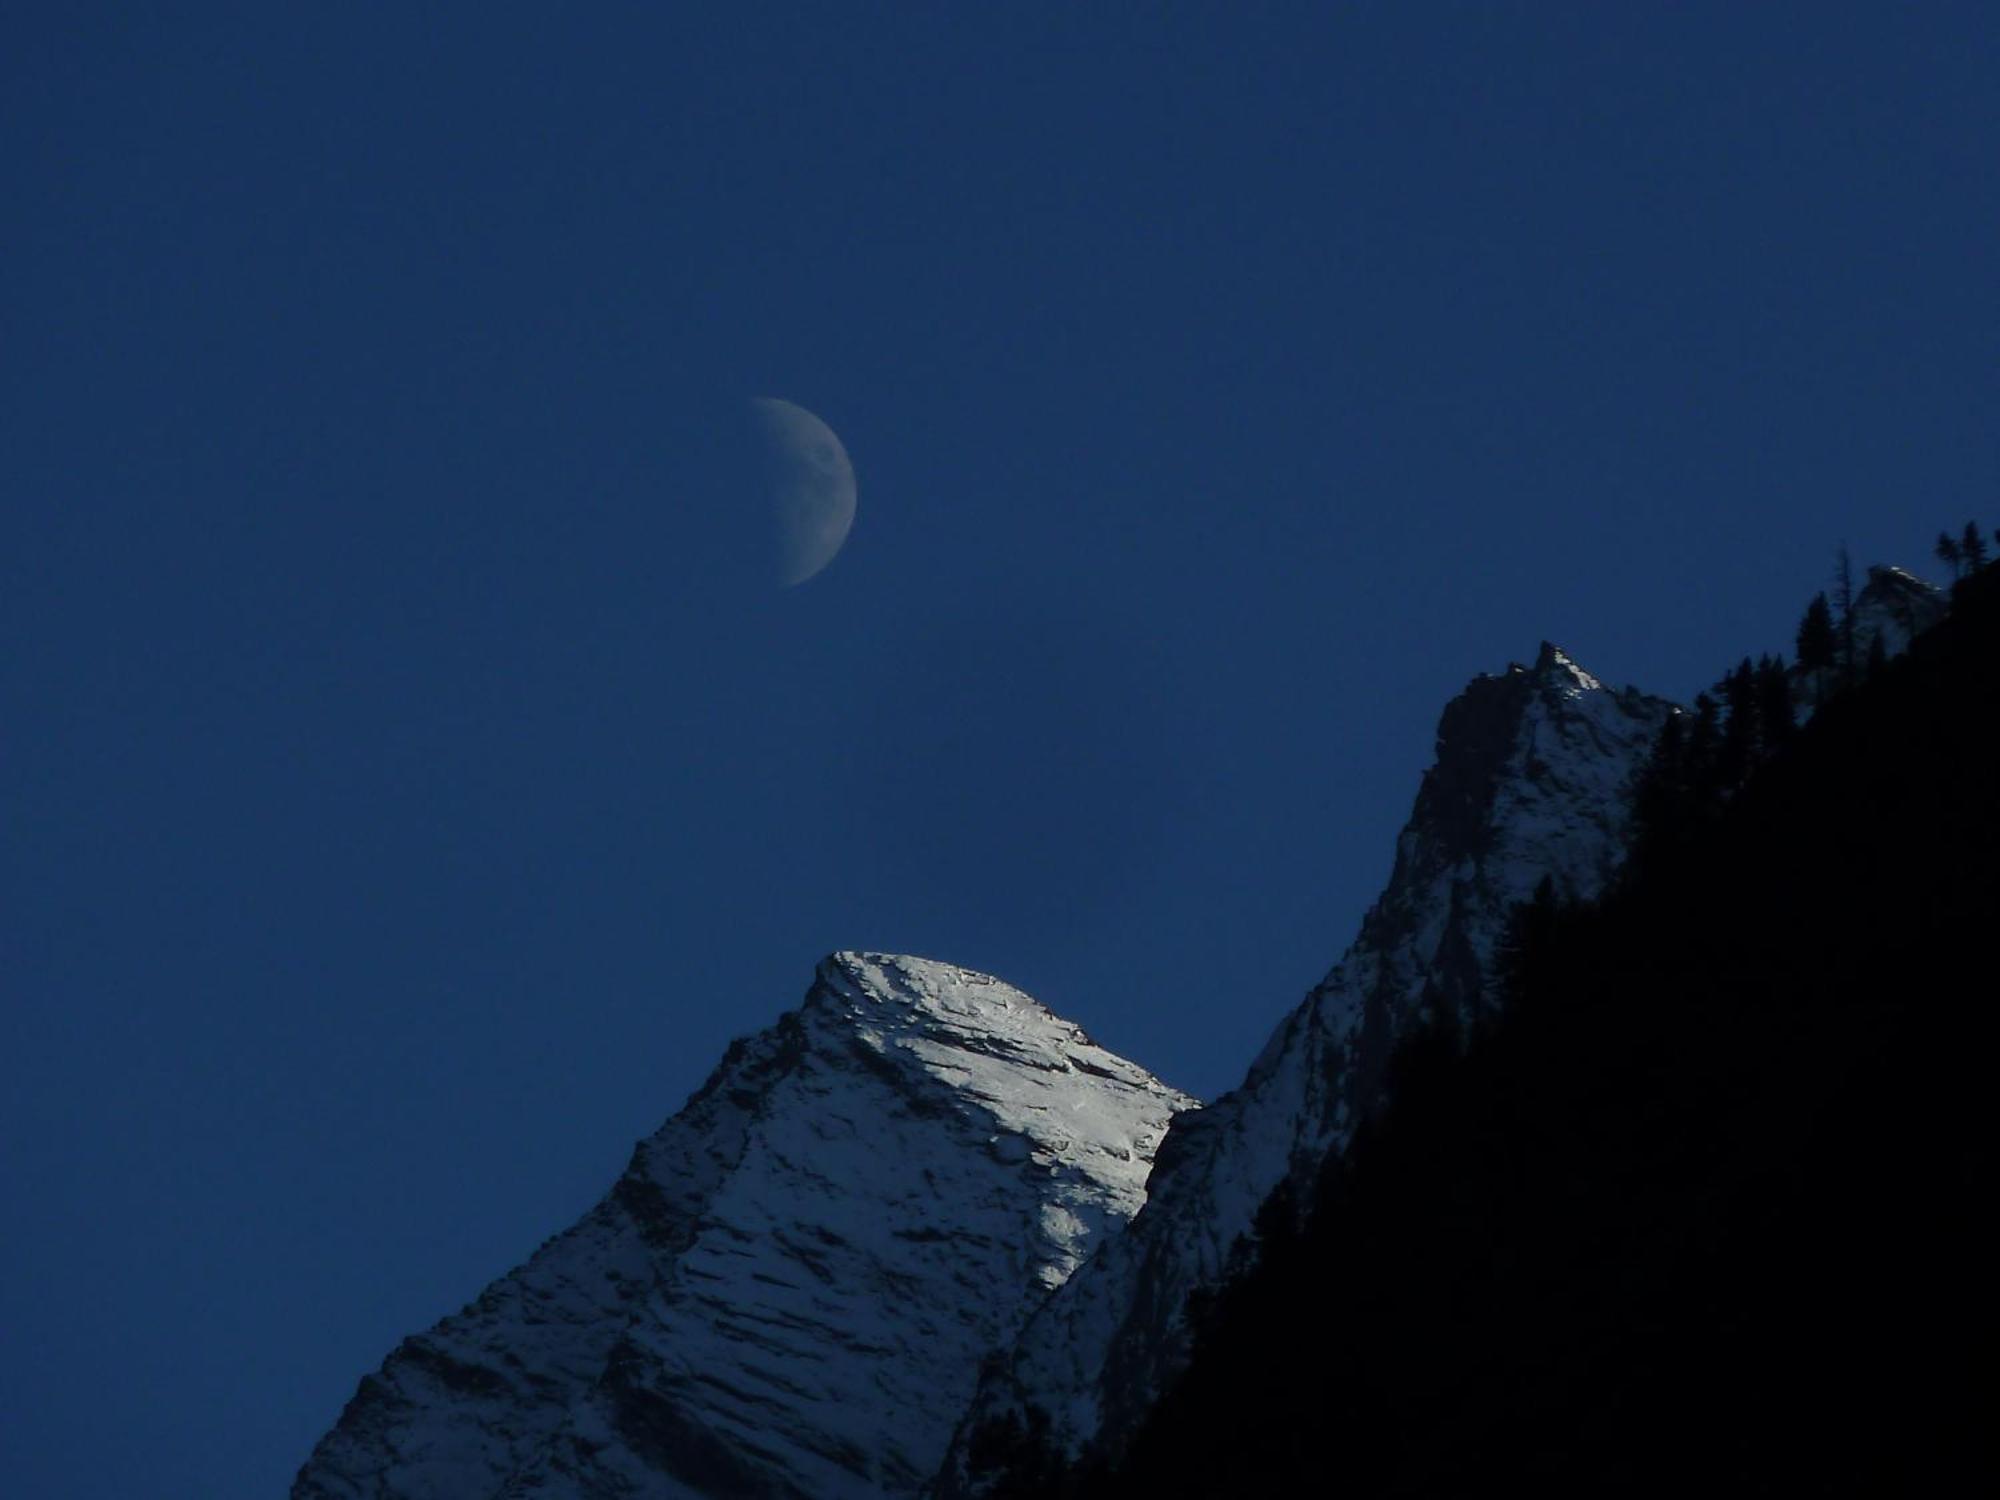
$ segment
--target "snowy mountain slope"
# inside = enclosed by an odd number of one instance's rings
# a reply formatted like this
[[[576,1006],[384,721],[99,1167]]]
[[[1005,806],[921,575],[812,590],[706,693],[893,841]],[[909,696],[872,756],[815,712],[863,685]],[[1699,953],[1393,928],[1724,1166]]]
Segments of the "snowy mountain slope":
[[[737,1043],[684,1110],[643,1143],[608,1198],[461,1312],[402,1344],[362,1386],[297,1478],[295,1497],[808,1496],[820,1500],[914,1492],[936,1469],[985,1356],[1008,1343],[1034,1306],[1141,1204],[1154,1148],[1174,1113],[1193,1104],[999,980],[925,960],[844,953],[824,961],[803,1005],[762,1034]]]
[[[1218,1284],[1265,1198],[1287,1178],[1303,1182],[1326,1151],[1342,1144],[1376,1101],[1390,1051],[1420,1016],[1439,1011],[1469,1021],[1492,1001],[1485,980],[1510,911],[1547,875],[1565,897],[1599,891],[1623,857],[1627,788],[1673,707],[1657,697],[1607,688],[1546,643],[1534,665],[1476,679],[1442,714],[1436,753],[1398,843],[1391,879],[1343,960],[1280,1026],[1238,1089],[1207,1109],[1177,1119],[1156,1161],[1145,1210],[1032,1318],[1009,1357],[989,1370],[936,1485],[940,1496],[979,1494],[993,1481],[992,1458],[1023,1441],[1065,1457],[1097,1445],[1114,1451],[1186,1357],[1188,1294]]]

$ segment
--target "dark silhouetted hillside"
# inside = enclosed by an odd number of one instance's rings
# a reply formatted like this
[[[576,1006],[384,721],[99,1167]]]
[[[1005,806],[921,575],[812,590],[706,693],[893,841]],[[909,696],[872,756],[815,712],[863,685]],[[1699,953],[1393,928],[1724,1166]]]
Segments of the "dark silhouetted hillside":
[[[1430,1036],[1401,1054],[1390,1106],[1329,1169],[1303,1231],[1269,1213],[1260,1267],[1204,1309],[1195,1363],[1156,1409],[1119,1474],[1069,1476],[1088,1495],[1458,1495],[1524,1482],[1540,1493],[1955,1493],[1986,1470],[1993,1247],[1980,1207],[1991,1179],[1993,936],[2000,907],[2000,568],[1965,579],[1952,616],[1815,716],[1684,837],[1656,840],[1596,908],[1530,912],[1513,957],[1513,1009],[1484,1036]]]

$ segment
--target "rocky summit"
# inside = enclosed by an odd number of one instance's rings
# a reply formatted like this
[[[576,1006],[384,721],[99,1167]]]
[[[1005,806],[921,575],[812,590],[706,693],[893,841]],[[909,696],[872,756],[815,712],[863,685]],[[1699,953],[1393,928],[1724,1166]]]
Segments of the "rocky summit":
[[[623,1177],[594,1209],[456,1315],[403,1343],[367,1378],[298,1476],[293,1496],[461,1500],[508,1496],[869,1497],[917,1492],[937,1470],[987,1356],[1008,1346],[1034,1308],[1141,1206],[1154,1152],[1173,1116],[1194,1104],[998,979],[916,958],[841,953],[824,961],[803,1004],[760,1035],[738,1042],[683,1110],[637,1147]]]
[[[1019,1465],[1024,1441],[1055,1461],[1117,1450],[1188,1356],[1187,1299],[1228,1276],[1263,1204],[1286,1181],[1304,1193],[1326,1152],[1339,1149],[1379,1099],[1390,1054],[1411,1028],[1430,1017],[1470,1025],[1492,1001],[1492,961],[1511,913],[1547,876],[1563,898],[1588,898],[1599,892],[1624,858],[1630,786],[1674,705],[1636,691],[1611,689],[1546,643],[1533,664],[1479,677],[1445,708],[1435,754],[1399,840],[1390,881],[1343,959],[1279,1026],[1239,1088],[1208,1108],[1177,1120],[1156,1164],[1144,1212],[1038,1312],[1007,1359],[991,1366],[938,1485],[946,1497],[984,1493],[997,1477],[996,1464]]]

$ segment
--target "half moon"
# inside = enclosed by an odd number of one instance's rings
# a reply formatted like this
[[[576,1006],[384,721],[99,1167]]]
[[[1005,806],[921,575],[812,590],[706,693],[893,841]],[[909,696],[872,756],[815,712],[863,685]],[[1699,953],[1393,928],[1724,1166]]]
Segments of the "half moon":
[[[752,407],[764,438],[769,470],[767,486],[778,579],[783,588],[802,583],[824,569],[840,550],[852,526],[857,509],[857,486],[851,462],[837,435],[813,413],[779,398],[753,398]]]

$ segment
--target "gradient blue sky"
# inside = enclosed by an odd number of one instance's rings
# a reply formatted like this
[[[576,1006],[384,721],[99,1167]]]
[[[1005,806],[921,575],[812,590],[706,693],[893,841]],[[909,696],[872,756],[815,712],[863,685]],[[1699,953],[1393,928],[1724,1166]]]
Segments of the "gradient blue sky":
[[[23,12],[0,52],[0,502],[4,1045],[0,1045],[0,1489],[9,1495],[227,1500],[276,1494],[367,1368],[580,1212],[740,1034],[795,1003],[825,950],[907,950],[993,970],[1185,1088],[1227,1089],[1284,1010],[1338,955],[1383,876],[1447,697],[1552,637],[1605,678],[1687,696],[1742,652],[1782,647],[1834,550],[1922,564],[1938,525],[2000,518],[1996,330],[2000,61],[1994,6],[1724,5],[883,7],[236,6]],[[731,425],[756,393],[798,401],[842,433],[860,476],[860,516],[844,555],[802,589],[769,591],[718,565],[750,499]]]

